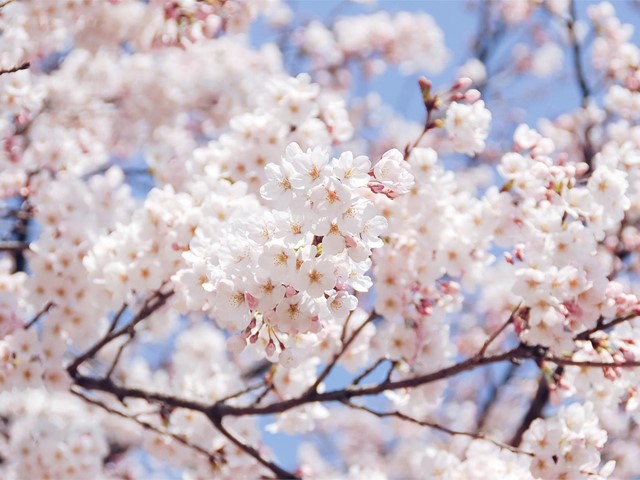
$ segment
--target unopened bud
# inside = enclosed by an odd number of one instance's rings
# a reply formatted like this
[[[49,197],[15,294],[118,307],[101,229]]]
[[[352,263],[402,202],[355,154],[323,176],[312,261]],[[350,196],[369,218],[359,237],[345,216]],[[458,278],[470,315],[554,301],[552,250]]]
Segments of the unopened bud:
[[[276,348],[275,344],[272,339],[270,339],[265,349],[267,356],[271,356],[274,355]]]
[[[285,290],[285,295],[288,299],[289,298],[293,297],[296,293],[296,289],[293,287],[289,285],[288,285]]]
[[[424,77],[420,77],[418,80],[419,87],[425,104],[430,101],[431,95],[431,90],[432,86],[431,82]]]
[[[472,85],[473,81],[471,78],[467,77],[460,77],[453,86],[452,89],[455,90],[465,90],[469,88]]]
[[[481,95],[479,91],[475,89],[471,89],[466,92],[464,96],[467,101],[471,103],[473,103],[477,101],[481,98]]]

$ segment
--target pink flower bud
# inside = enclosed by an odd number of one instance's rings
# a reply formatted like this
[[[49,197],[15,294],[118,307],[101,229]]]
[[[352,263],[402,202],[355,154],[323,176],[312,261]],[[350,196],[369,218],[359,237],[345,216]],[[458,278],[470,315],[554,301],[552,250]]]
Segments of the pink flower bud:
[[[265,349],[267,356],[273,356],[276,350],[276,348],[275,344],[272,339],[270,339]]]
[[[320,321],[319,320],[318,316],[314,316],[311,320],[311,322],[310,331],[313,333],[317,333],[321,331],[322,329],[322,325]]]
[[[465,98],[468,102],[473,103],[477,101],[481,98],[481,95],[479,91],[475,89],[470,89],[472,90],[468,90],[465,94]]]
[[[462,77],[458,79],[457,79],[456,83],[453,85],[452,89],[455,90],[465,90],[469,88],[473,83],[472,79],[468,77]]]
[[[385,186],[378,182],[374,180],[371,180],[368,185],[372,192],[375,193],[380,193],[384,191],[385,187]]]

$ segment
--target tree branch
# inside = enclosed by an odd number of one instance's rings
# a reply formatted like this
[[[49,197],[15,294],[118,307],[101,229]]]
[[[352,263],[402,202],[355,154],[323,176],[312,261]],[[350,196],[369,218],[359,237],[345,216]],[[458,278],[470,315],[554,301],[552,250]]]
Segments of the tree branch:
[[[136,398],[145,400],[150,403],[163,404],[171,407],[189,409],[207,414],[209,406],[196,401],[185,399],[171,395],[143,390],[136,388],[130,388],[117,385],[109,378],[96,378],[83,375],[76,373],[74,380],[75,385],[90,390],[102,391],[113,395],[121,401],[127,398]]]
[[[320,374],[317,378],[315,382],[311,385],[306,393],[315,392],[320,384],[330,373],[335,366],[337,362],[365,327],[375,319],[377,315],[373,310],[367,319],[357,328],[343,345],[339,352],[335,355],[331,361]]]
[[[376,385],[363,387],[352,386],[342,389],[322,393],[308,392],[299,397],[278,402],[261,407],[241,407],[217,404],[211,407],[212,415],[221,416],[232,415],[230,416],[262,415],[280,413],[307,403],[318,402],[344,401],[357,397],[376,395],[387,391],[420,386],[454,376],[465,371],[471,370],[482,366],[505,361],[515,361],[526,358],[533,358],[531,353],[527,353],[530,347],[520,345],[515,348],[495,355],[478,358],[473,357],[448,367],[443,368],[434,372],[406,379],[394,381],[386,380]]]
[[[0,75],[14,73],[19,71],[28,69],[30,66],[30,62],[26,62],[18,66],[13,67],[6,69],[0,69]],[[0,4],[0,8],[1,8],[5,6],[13,0],[6,2]]]
[[[509,444],[515,447],[519,446],[522,440],[523,435],[530,426],[533,421],[541,416],[542,412],[548,401],[549,397],[549,390],[544,373],[540,377],[537,390],[527,412],[523,418],[519,426],[510,441]]]
[[[581,97],[581,105],[584,109],[588,106],[588,102],[590,95],[590,90],[587,84],[586,77],[582,63],[581,54],[581,47],[576,34],[575,27],[577,15],[576,13],[575,0],[570,0],[569,7],[569,17],[565,20],[571,45],[574,75],[580,91]]]
[[[633,319],[638,317],[638,313],[631,313],[626,315],[613,319],[607,323],[603,323],[599,322],[596,326],[592,328],[582,332],[573,338],[576,340],[589,340],[592,335],[597,332],[607,330],[619,324]]]
[[[370,374],[379,366],[384,362],[388,360],[389,359],[383,358],[379,358],[376,362],[366,369],[352,381],[352,385],[357,385],[365,378]]]
[[[217,429],[230,441],[243,451],[255,459],[261,464],[266,467],[274,473],[278,479],[299,479],[299,477],[270,461],[265,459],[258,451],[249,445],[244,443],[238,438],[229,432],[222,424],[222,418],[210,415],[209,418]]]
[[[589,100],[591,93],[587,83],[584,68],[581,57],[582,51],[575,29],[575,25],[577,16],[576,13],[575,0],[570,0],[569,7],[569,17],[565,21],[571,45],[573,64],[574,77],[579,89],[581,97],[581,107],[585,110],[588,106]],[[593,124],[588,124],[584,132],[584,141],[583,152],[584,160],[591,170],[594,153],[594,149],[590,138],[590,134],[593,127]]]
[[[398,411],[384,412],[376,411],[364,406],[358,405],[345,400],[344,404],[352,408],[368,412],[380,418],[389,417],[393,417],[422,426],[428,427],[451,435],[467,436],[474,439],[483,440],[490,442],[501,448],[507,449],[516,453],[533,456],[532,453],[524,451],[512,446],[488,437],[483,434],[471,432],[454,430],[434,422],[426,421],[422,421],[409,416]]]
[[[48,302],[30,321],[25,324],[24,329],[26,330],[30,328],[45,314],[52,308],[56,305],[52,302]]]
[[[494,332],[485,342],[480,350],[476,356],[479,357],[483,357],[491,344],[495,340],[513,321],[516,313],[521,306],[522,302],[521,301],[511,313],[507,320],[503,324],[503,325]]]
[[[132,319],[130,323],[117,330],[114,331],[116,325],[126,306],[123,306],[113,319],[110,328],[101,340],[96,343],[84,353],[77,357],[67,368],[70,375],[75,378],[80,365],[96,355],[102,348],[116,338],[129,333],[137,324],[148,317],[158,309],[164,305],[168,299],[174,294],[173,290],[165,293],[158,290],[144,302],[143,306],[136,316]]]
[[[499,382],[492,383],[487,394],[487,401],[483,403],[483,404],[479,410],[477,417],[477,430],[481,432],[484,428],[487,420],[492,409],[499,397],[499,393],[501,388],[508,384],[513,377],[516,371],[520,366],[516,364],[511,364],[502,380]]]
[[[99,407],[111,414],[133,421],[145,429],[159,434],[163,436],[169,437],[179,443],[206,456],[212,465],[218,465],[224,462],[224,454],[221,452],[210,452],[198,445],[192,443],[182,436],[159,428],[134,416],[129,415],[124,412],[114,409],[99,400],[93,399],[76,390],[71,389],[70,392],[91,404]]]
[[[553,356],[545,356],[544,361],[552,362],[558,365],[565,366],[575,366],[587,368],[635,368],[640,367],[640,361],[608,362],[610,361],[591,361],[587,360],[583,361]]]
[[[11,253],[21,252],[28,249],[29,245],[27,243],[18,241],[4,241],[0,243],[0,252],[13,252]]]

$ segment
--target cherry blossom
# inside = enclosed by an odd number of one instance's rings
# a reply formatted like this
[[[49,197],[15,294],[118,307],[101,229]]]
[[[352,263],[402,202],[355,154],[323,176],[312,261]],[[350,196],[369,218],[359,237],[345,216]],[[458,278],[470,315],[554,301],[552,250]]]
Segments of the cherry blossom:
[[[640,406],[640,294],[640,57],[628,4],[563,0],[481,2],[469,9],[447,3],[462,41],[451,41],[451,24],[438,22],[438,9],[418,4],[389,9],[382,2],[353,0],[321,14],[320,2],[152,0],[26,0],[0,3],[0,474],[4,478],[311,478],[574,479],[637,478],[638,413]]]

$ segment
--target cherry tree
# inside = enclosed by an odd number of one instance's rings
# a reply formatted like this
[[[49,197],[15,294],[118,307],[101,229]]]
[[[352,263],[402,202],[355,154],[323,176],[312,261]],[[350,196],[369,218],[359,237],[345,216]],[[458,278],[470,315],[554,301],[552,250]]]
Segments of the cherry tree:
[[[6,479],[169,478],[365,478],[522,479],[635,478],[640,472],[633,456],[640,440],[640,334],[638,288],[640,229],[640,54],[627,13],[638,14],[632,5],[564,0],[493,0],[465,6],[478,25],[463,53],[448,48],[444,29],[429,13],[429,5],[401,4],[411,11],[387,11],[385,2],[345,0],[325,15],[311,15],[322,2],[259,0],[6,0],[0,4],[0,474]],[[399,103],[375,88],[386,74],[400,78]],[[402,113],[420,109],[419,119]]]

